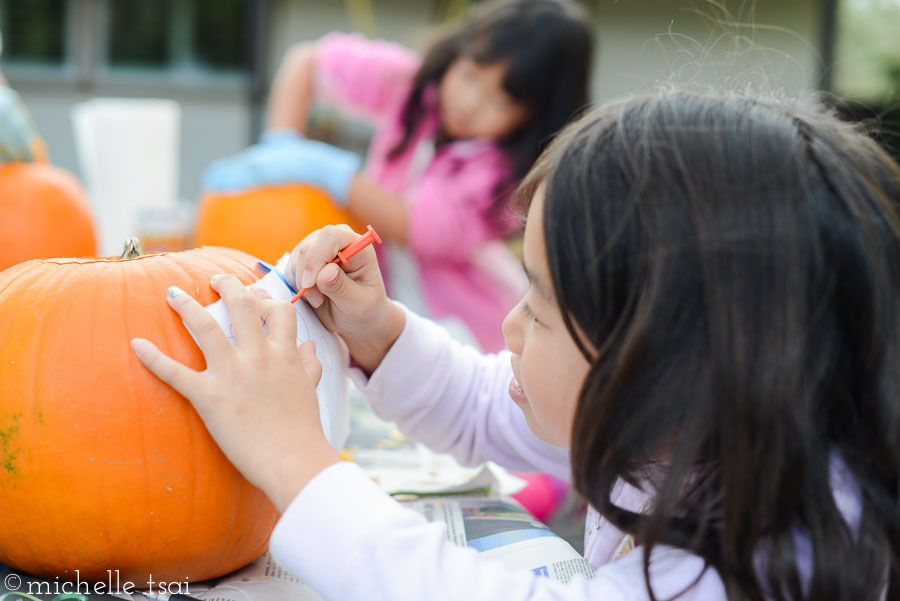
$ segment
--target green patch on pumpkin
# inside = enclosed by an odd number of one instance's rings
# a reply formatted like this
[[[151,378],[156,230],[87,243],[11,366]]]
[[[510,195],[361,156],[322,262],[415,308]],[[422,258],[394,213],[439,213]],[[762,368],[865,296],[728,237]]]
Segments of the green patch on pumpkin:
[[[12,475],[16,473],[16,459],[20,450],[18,446],[14,444],[19,430],[18,420],[22,417],[22,413],[12,414],[10,421],[5,424],[0,424],[0,469]]]

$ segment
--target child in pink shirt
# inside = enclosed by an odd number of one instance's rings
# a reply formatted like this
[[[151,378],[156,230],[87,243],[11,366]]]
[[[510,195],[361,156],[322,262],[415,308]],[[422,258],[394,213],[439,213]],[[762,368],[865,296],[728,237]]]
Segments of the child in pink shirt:
[[[359,34],[332,33],[311,44],[298,44],[286,54],[272,90],[268,128],[261,143],[232,158],[214,163],[206,174],[205,188],[234,192],[258,185],[304,181],[324,188],[361,223],[371,224],[390,243],[381,260],[390,292],[420,313],[446,320],[460,319],[483,349],[493,351],[504,347],[499,324],[527,286],[518,262],[502,242],[522,225],[508,207],[509,195],[554,133],[586,103],[593,33],[578,5],[554,0],[516,0],[479,6],[461,25],[433,45],[423,58],[394,43],[370,40]],[[323,101],[369,121],[376,127],[363,171],[355,155],[303,137],[311,102]]]
[[[357,234],[343,228],[327,228],[310,235],[294,249],[287,273],[289,282],[310,274],[316,287],[303,296],[326,326],[341,335],[356,363],[355,376],[383,418],[395,420],[406,434],[469,464],[491,459],[508,467],[568,475],[589,504],[585,551],[595,576],[559,583],[526,571],[508,570],[448,541],[444,529],[390,499],[354,463],[342,461],[322,432],[314,386],[322,372],[310,343],[297,348],[294,306],[253,296],[234,276],[215,276],[211,282],[229,307],[238,337],[234,349],[203,306],[179,289],[169,289],[169,303],[196,335],[208,368],[196,373],[140,338],[131,344],[147,368],[189,398],[226,455],[283,513],[269,544],[274,558],[330,601],[363,599],[391,601],[786,600],[896,600],[900,589],[900,198],[900,168],[875,142],[819,110],[756,97],[714,96],[667,92],[610,103],[579,120],[556,138],[518,190],[528,209],[523,253],[531,287],[502,325],[509,351],[488,356],[452,341],[444,331],[387,299],[372,249],[357,254],[346,269],[328,261]]]

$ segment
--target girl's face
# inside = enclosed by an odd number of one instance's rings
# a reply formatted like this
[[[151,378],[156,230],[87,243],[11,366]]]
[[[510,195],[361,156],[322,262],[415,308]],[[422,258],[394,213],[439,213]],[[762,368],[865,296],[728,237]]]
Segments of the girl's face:
[[[460,56],[449,67],[441,80],[439,93],[440,111],[443,129],[452,138],[465,139],[485,136],[495,138],[502,138],[514,132],[524,123],[527,117],[527,108],[521,103],[513,98],[502,88],[507,66],[502,62],[481,64],[468,57]]]
[[[513,354],[511,359],[514,377],[510,384],[510,397],[522,411],[531,430],[544,441],[563,448],[569,448],[573,421],[579,393],[589,369],[588,363],[569,334],[554,296],[547,260],[543,229],[544,185],[537,189],[530,207],[524,237],[523,259],[530,286],[525,296],[504,320],[503,330],[507,346]]]

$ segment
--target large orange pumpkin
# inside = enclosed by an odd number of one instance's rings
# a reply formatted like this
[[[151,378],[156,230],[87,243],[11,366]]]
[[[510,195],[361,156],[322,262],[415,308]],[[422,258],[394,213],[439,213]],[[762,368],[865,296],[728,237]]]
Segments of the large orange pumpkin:
[[[27,261],[0,273],[0,563],[46,578],[75,579],[107,581],[107,569],[142,587],[153,581],[190,582],[216,577],[247,564],[264,552],[278,513],[262,492],[245,480],[220,451],[189,402],[145,369],[128,346],[132,337],[144,337],[157,343],[167,354],[202,371],[205,360],[176,313],[169,308],[164,298],[169,285],[177,285],[206,305],[218,299],[208,282],[215,273],[234,273],[246,284],[259,278],[254,257],[232,249],[206,247],[188,251],[147,255],[129,259],[52,259]]]
[[[234,194],[228,194],[207,192],[201,197],[196,224],[196,244],[224,246],[239,249],[273,263],[285,253],[289,251],[309,233],[330,224],[350,223],[356,231],[360,231],[346,211],[335,205],[325,193],[311,185],[292,185],[261,187]]]
[[[0,270],[29,259],[58,256],[87,256],[96,254],[96,245],[93,220],[82,186],[76,178],[65,170],[47,164],[35,163],[0,163]]]

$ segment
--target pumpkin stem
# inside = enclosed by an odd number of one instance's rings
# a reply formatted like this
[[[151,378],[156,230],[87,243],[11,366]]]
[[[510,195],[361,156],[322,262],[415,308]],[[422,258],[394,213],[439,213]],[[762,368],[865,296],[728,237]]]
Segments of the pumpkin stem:
[[[136,258],[144,255],[142,245],[139,239],[133,236],[125,241],[122,255],[118,258],[121,260]]]

